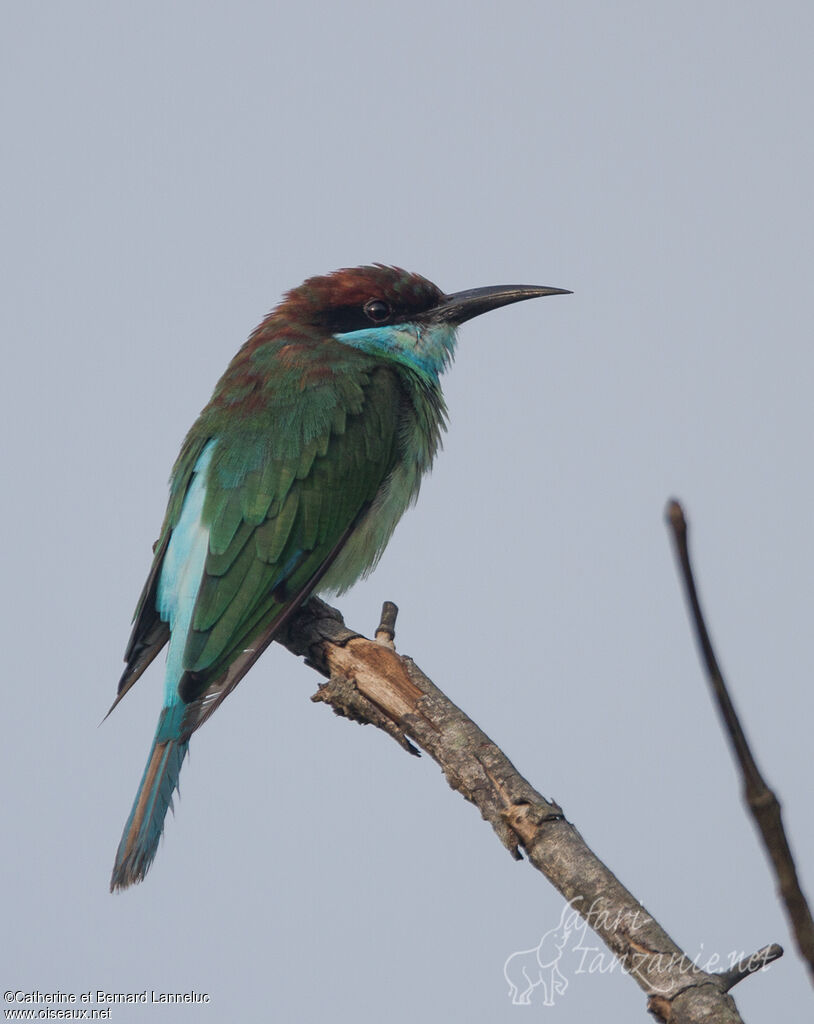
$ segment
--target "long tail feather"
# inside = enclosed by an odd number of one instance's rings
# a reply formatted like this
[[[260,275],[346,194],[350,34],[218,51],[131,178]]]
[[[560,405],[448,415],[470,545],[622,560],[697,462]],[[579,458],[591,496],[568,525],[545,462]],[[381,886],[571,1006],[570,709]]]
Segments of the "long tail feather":
[[[173,792],[177,789],[181,768],[189,746],[188,740],[180,740],[185,704],[179,703],[162,709],[147,764],[118,848],[110,885],[111,892],[143,880],[156,854],[167,811],[172,805]]]

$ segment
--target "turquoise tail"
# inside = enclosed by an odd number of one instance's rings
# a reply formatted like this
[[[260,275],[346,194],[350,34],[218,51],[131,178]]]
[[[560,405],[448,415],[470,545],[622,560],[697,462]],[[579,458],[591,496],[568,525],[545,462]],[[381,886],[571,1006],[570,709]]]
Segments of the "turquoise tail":
[[[111,892],[143,880],[156,854],[167,811],[172,805],[173,792],[177,789],[181,768],[189,746],[188,740],[180,741],[181,727],[186,707],[182,702],[162,709],[147,764],[118,848],[110,884]]]

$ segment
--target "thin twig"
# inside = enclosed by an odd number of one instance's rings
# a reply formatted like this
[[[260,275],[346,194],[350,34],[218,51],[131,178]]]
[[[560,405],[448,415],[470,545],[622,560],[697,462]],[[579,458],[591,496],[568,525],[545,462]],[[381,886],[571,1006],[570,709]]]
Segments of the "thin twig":
[[[780,802],[764,780],[758,768],[730,697],[712,645],[700,605],[689,555],[687,522],[681,505],[676,499],[667,504],[666,518],[671,529],[687,598],[691,611],[697,639],[720,714],[742,773],[744,794],[773,866],[785,909],[801,955],[808,965],[812,981],[814,981],[814,924],[809,906],[800,886],[794,861],[783,825]]]
[[[783,948],[776,943],[763,948],[750,956],[744,958],[727,971],[720,972],[719,976],[724,983],[727,991],[756,971],[765,969],[770,964],[781,957],[783,953]]]
[[[385,601],[382,607],[380,622],[375,634],[375,640],[388,646],[395,650],[395,625],[398,612],[398,608],[393,602]]]

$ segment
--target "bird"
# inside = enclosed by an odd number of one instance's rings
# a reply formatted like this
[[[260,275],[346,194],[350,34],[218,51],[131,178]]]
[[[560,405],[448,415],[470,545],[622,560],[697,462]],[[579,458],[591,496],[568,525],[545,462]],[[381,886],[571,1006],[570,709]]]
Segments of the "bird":
[[[420,482],[435,458],[448,417],[439,379],[453,358],[458,326],[490,310],[531,298],[569,293],[566,289],[523,285],[484,287],[448,294],[420,275],[378,263],[311,277],[285,295],[238,350],[184,441],[171,473],[168,503],[151,566],[136,609],[113,710],[168,643],[163,704],[147,763],[118,847],[110,883],[111,893],[143,880],[154,859],[192,734],[214,713],[304,601],[313,594],[341,594],[375,567],[401,516],[417,498]]]

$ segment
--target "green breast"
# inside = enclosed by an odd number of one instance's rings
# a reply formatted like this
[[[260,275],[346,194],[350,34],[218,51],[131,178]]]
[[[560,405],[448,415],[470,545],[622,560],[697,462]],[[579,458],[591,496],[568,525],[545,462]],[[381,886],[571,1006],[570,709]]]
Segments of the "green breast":
[[[360,521],[330,569],[324,576],[319,588],[320,593],[342,593],[375,567],[399,520],[417,498],[422,477],[430,468],[440,445],[441,432],[446,428],[446,407],[439,385],[427,383],[408,370],[398,370],[399,436],[398,458],[394,467],[380,487],[370,508]]]

